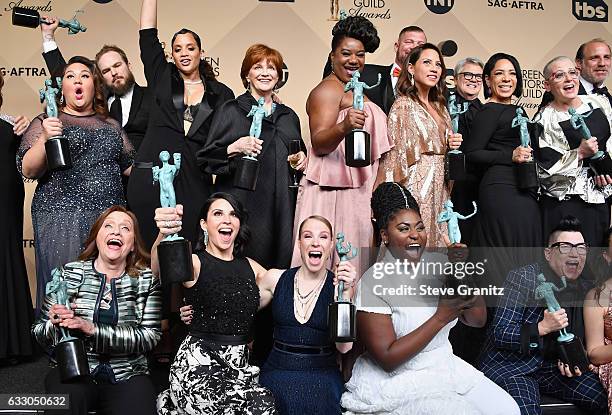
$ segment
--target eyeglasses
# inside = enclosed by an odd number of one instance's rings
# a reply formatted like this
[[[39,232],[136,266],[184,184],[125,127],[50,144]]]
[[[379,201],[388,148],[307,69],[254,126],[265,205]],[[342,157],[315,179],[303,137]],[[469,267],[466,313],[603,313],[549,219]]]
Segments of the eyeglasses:
[[[577,253],[581,256],[587,255],[588,250],[588,246],[584,243],[573,244],[566,242],[557,242],[552,244],[551,244],[550,248],[557,247],[560,253],[565,255],[570,253],[573,247],[575,248]]]
[[[483,74],[477,74],[469,72],[462,72],[457,75],[463,75],[463,77],[467,80],[473,80],[476,82],[482,82],[483,78]]]
[[[579,71],[575,69],[571,69],[567,72],[563,71],[559,71],[551,75],[550,79],[554,81],[555,82],[561,82],[565,80],[568,75],[573,80],[578,79],[579,75]]]

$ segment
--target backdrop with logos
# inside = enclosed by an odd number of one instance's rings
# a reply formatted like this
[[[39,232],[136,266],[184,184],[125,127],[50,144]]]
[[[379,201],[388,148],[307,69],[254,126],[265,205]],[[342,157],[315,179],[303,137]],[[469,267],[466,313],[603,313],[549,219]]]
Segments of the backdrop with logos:
[[[579,44],[597,36],[612,42],[612,26],[609,22],[609,0],[549,0],[529,1],[507,0],[185,0],[175,1],[159,0],[158,27],[167,53],[172,33],[185,26],[200,34],[207,58],[221,81],[228,85],[238,96],[243,89],[239,76],[241,62],[247,47],[254,43],[263,43],[280,50],[286,62],[283,76],[288,80],[280,92],[281,99],[300,115],[303,136],[308,140],[308,122],[305,110],[305,102],[309,92],[321,78],[322,70],[329,51],[335,10],[344,9],[348,15],[360,15],[371,19],[378,30],[382,45],[375,53],[367,56],[367,63],[391,64],[394,57],[394,43],[400,30],[407,25],[418,25],[424,29],[430,42],[437,43],[452,39],[457,45],[457,53],[444,59],[447,67],[452,68],[457,61],[468,56],[475,56],[485,60],[494,52],[502,51],[516,55],[523,69],[524,90],[521,102],[532,115],[540,101],[543,91],[542,67],[551,58],[558,55],[574,56]],[[66,57],[78,54],[93,57],[103,44],[117,44],[128,53],[137,82],[145,85],[138,47],[138,36],[140,1],[134,0],[91,1],[79,0],[0,0],[0,35],[4,40],[0,55],[0,71],[5,78],[3,113],[35,116],[42,111],[38,93],[48,75],[41,54],[41,30],[11,26],[11,9],[16,6],[37,9],[41,13],[68,19],[75,15],[88,28],[85,33],[69,36],[65,29],[58,29],[57,41]],[[31,289],[35,290],[34,242],[30,214],[30,202],[37,183],[27,180],[23,245],[28,269]]]

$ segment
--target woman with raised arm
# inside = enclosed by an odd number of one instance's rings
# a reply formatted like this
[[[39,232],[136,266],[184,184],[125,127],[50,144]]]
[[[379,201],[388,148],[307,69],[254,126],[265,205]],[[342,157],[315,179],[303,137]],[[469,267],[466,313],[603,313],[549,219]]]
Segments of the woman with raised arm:
[[[271,298],[259,288],[257,282],[267,272],[258,263],[244,256],[242,252],[249,236],[246,212],[238,199],[227,193],[214,193],[203,205],[200,216],[200,239],[192,257],[193,265],[193,280],[183,283],[186,302],[193,306],[193,319],[188,335],[182,343],[170,369],[170,387],[159,395],[157,405],[160,415],[175,414],[246,413],[256,415],[276,414],[273,395],[268,390],[257,383],[259,368],[248,364],[249,353],[247,345],[251,340],[254,317],[258,309],[267,305]],[[174,208],[156,208],[155,220],[159,228],[159,234],[152,250],[152,268],[154,273],[159,274],[157,251],[158,244],[164,236],[180,232],[182,223],[183,206],[179,204]]]
[[[506,393],[477,370],[454,354],[448,338],[449,331],[459,319],[470,326],[483,327],[486,320],[485,302],[480,296],[447,298],[421,295],[421,287],[439,288],[443,285],[438,275],[427,274],[429,267],[416,268],[432,260],[429,253],[423,257],[428,235],[416,202],[407,189],[397,183],[388,182],[380,185],[372,196],[372,209],[384,247],[379,261],[361,277],[357,302],[357,332],[367,351],[357,359],[341,402],[348,414],[400,414],[423,415],[450,413],[457,414],[477,414],[518,415],[520,411],[515,401]],[[408,287],[413,288],[416,294],[401,295],[393,294]]]
[[[140,20],[140,50],[148,87],[155,92],[150,117],[151,121],[137,155],[128,187],[128,202],[141,224],[145,243],[151,247],[157,235],[157,229],[153,220],[155,208],[159,206],[159,193],[152,180],[152,166],[159,164],[159,155],[162,150],[181,154],[181,169],[173,184],[176,191],[177,202],[184,203],[183,236],[195,246],[197,240],[199,210],[211,192],[212,178],[202,172],[196,163],[196,154],[203,146],[207,138],[214,112],[226,101],[235,97],[227,86],[216,80],[211,66],[205,61],[200,36],[188,29],[181,29],[173,35],[171,44],[173,63],[167,62],[158,34],[157,23],[157,0],[142,0]]]
[[[45,287],[50,278],[51,270],[73,260],[79,255],[93,223],[104,210],[114,205],[125,205],[121,174],[130,175],[134,150],[121,126],[113,119],[108,116],[103,90],[103,84],[94,62],[82,56],[75,56],[68,61],[62,72],[61,94],[57,94],[56,99],[59,112],[57,117],[38,116],[32,122],[23,137],[17,153],[17,166],[23,176],[39,181],[32,202],[32,220],[35,240],[37,288],[37,311],[39,311],[45,294]],[[63,135],[68,140],[73,167],[62,171],[48,171],[47,166],[45,144],[50,138]]]
[[[371,247],[373,235],[369,202],[377,175],[380,157],[392,147],[387,131],[385,114],[380,108],[365,97],[363,110],[353,108],[353,93],[345,91],[345,87],[356,71],[363,73],[366,53],[372,53],[378,48],[379,38],[374,25],[363,16],[350,16],[338,22],[333,29],[330,56],[332,72],[328,75],[311,91],[306,104],[311,136],[311,149],[305,175],[302,179],[298,193],[293,239],[297,239],[297,227],[307,216],[320,215],[328,218],[335,229],[342,229],[348,241],[357,247]],[[345,166],[345,137],[352,129],[365,129],[371,136],[371,165],[359,168]],[[295,243],[293,254],[292,265],[296,266],[302,262],[298,247]],[[364,271],[367,261],[359,261],[358,276]],[[337,263],[337,256],[332,253],[331,262]]]
[[[329,220],[319,216],[311,216],[300,223],[298,244],[302,259],[302,266],[286,270],[270,269],[257,283],[265,296],[273,296],[271,308],[274,321],[274,347],[262,369],[260,383],[272,391],[279,414],[284,415],[318,414],[325,415],[341,413],[340,400],[344,385],[336,359],[336,350],[343,354],[352,348],[352,343],[339,343],[335,345],[330,341],[327,314],[328,305],[337,298],[336,286],[339,280],[345,282],[343,298],[351,298],[356,277],[355,267],[348,262],[340,262],[335,274],[325,268],[334,246],[333,232]],[[181,307],[182,320],[189,325],[193,318],[191,306]]]

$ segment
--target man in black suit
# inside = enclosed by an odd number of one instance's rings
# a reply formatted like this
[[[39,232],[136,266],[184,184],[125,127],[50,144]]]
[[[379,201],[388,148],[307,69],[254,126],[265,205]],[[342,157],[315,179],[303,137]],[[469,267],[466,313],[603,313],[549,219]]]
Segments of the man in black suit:
[[[146,87],[142,87],[135,83],[128,59],[124,51],[116,46],[105,45],[96,55],[95,62],[102,75],[107,93],[107,103],[110,115],[120,123],[137,152],[142,142],[147,129],[152,97]],[[54,35],[59,19],[47,16],[42,16],[52,23],[50,24],[40,24],[43,38],[43,56],[51,75],[58,73],[66,62],[58,48]]]
[[[388,66],[380,65],[366,64],[360,80],[365,82],[370,85],[376,84],[379,72],[382,76],[380,85],[372,89],[365,92],[368,98],[375,103],[387,114],[388,114],[395,99],[395,95],[394,91],[401,68],[413,49],[427,42],[427,39],[423,29],[417,26],[408,26],[401,30],[397,40],[394,45],[396,55],[394,63]]]
[[[580,77],[579,94],[583,95],[595,93],[605,95],[612,106],[612,96],[604,84],[610,73],[611,61],[611,50],[610,45],[600,38],[596,38],[582,44],[577,51],[575,59],[576,68],[580,70]]]

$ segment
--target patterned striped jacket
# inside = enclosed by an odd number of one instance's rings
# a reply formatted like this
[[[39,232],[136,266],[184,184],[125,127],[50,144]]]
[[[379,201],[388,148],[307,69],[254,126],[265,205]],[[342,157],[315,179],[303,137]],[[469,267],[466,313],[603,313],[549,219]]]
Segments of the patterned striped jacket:
[[[150,269],[143,269],[138,277],[131,277],[127,273],[111,282],[111,287],[115,300],[117,320],[115,325],[98,323],[97,311],[107,282],[105,276],[94,269],[92,260],[69,263],[60,268],[62,277],[68,284],[68,295],[72,303],[76,303],[75,315],[93,322],[96,330],[92,336],[81,335],[87,348],[90,371],[94,370],[102,361],[109,361],[117,381],[126,380],[133,376],[149,373],[145,354],[153,349],[161,337],[161,296],[159,280],[153,276]],[[40,318],[33,324],[32,331],[37,341],[45,348],[51,349],[61,337],[61,331],[48,320],[48,312],[54,301],[47,295],[41,309]],[[78,331],[71,334],[78,336]]]

